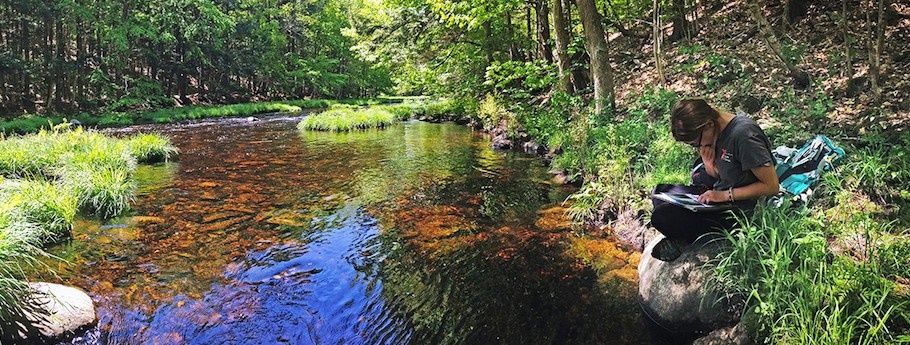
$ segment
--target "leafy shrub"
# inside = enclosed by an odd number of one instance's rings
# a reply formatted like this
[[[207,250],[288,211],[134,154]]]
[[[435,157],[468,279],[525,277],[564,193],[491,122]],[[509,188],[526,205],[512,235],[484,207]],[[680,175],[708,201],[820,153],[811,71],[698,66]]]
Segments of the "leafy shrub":
[[[491,130],[496,127],[502,122],[505,121],[507,128],[515,129],[518,125],[516,122],[516,115],[512,112],[508,110],[491,94],[487,94],[483,101],[481,101],[477,113],[478,120],[482,125],[485,130]]]
[[[527,116],[522,116],[520,121],[529,134],[540,142],[552,148],[560,147],[566,141],[566,137],[565,133],[569,130],[571,117],[581,109],[583,102],[580,97],[570,95],[564,92],[554,92],[551,97],[549,106],[529,111]]]
[[[540,60],[524,62],[520,61],[494,62],[487,68],[483,84],[491,88],[494,92],[501,93],[513,98],[528,98],[530,95],[542,93],[552,88],[558,79],[556,65]]]

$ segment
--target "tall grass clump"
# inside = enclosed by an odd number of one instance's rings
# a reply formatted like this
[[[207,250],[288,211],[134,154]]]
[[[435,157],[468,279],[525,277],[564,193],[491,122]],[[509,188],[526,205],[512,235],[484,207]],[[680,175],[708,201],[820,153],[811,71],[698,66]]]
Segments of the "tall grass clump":
[[[11,137],[0,140],[0,175],[8,177],[19,177],[40,176],[49,173],[43,169],[53,166],[56,157],[58,156],[50,154],[51,149],[49,143],[37,140],[27,137]]]
[[[75,196],[80,210],[104,219],[117,216],[130,209],[130,203],[133,199],[136,186],[130,170],[121,169],[111,166],[80,169],[80,166],[76,165],[67,168],[63,174],[63,183],[66,189]]]
[[[298,128],[303,130],[331,131],[335,132],[374,128],[382,128],[392,124],[397,120],[395,114],[387,110],[375,107],[362,109],[346,107],[334,107],[319,114],[309,116],[304,119],[298,124]]]
[[[827,225],[820,218],[812,217],[807,209],[797,209],[786,207],[760,207],[752,219],[741,219],[742,229],[725,235],[731,249],[721,255],[715,266],[715,282],[725,291],[741,294],[747,298],[747,309],[744,320],[756,339],[765,343],[814,344],[882,344],[893,343],[901,339],[889,325],[894,316],[907,310],[905,303],[896,303],[892,294],[894,283],[882,277],[876,262],[857,262],[849,257],[835,255],[828,248],[824,229]],[[881,233],[885,229],[874,229]]]
[[[135,186],[132,175],[137,165],[137,160],[150,161],[168,158],[177,152],[167,139],[158,134],[142,134],[124,139],[110,138],[98,132],[64,124],[51,129],[28,135],[3,138],[0,142],[0,174],[7,177],[45,182],[17,182],[30,187],[21,189],[22,195],[30,201],[22,204],[33,210],[42,208],[34,205],[50,205],[41,200],[54,187],[60,195],[66,194],[67,198],[57,203],[74,203],[75,208],[100,217],[113,217],[129,209],[129,203],[132,199]],[[40,225],[59,230],[69,226],[58,221],[46,222],[33,219]],[[54,218],[44,217],[45,220],[66,219],[71,223],[72,216]]]
[[[59,187],[51,181],[40,179],[33,180],[5,180],[0,183],[0,200],[30,224],[39,224],[49,236],[41,239],[40,243],[47,243],[63,237],[69,233],[77,211],[78,203],[73,194]]]
[[[18,315],[18,311],[27,296],[29,291],[27,283],[23,280],[26,276],[25,271],[39,264],[39,258],[45,254],[36,244],[44,237],[49,236],[43,229],[35,224],[27,222],[10,204],[0,204],[0,324],[4,324]],[[0,326],[0,337],[4,336],[8,330]]]
[[[148,134],[144,133],[134,135],[126,139],[126,144],[130,152],[130,155],[135,158],[138,162],[143,162],[147,163],[165,161],[179,152],[179,150],[171,144],[169,138],[159,134]]]

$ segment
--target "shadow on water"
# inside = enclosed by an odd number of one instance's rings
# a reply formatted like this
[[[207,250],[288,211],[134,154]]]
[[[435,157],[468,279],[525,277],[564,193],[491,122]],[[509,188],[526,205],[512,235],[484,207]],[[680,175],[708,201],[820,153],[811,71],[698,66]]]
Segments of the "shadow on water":
[[[73,240],[52,250],[67,262],[50,262],[59,272],[59,280],[87,289],[99,308],[99,327],[72,341],[77,344],[537,344],[644,344],[654,342],[643,321],[636,301],[638,256],[607,240],[577,236],[567,221],[561,203],[572,189],[550,184],[545,163],[519,154],[491,151],[489,139],[457,125],[410,122],[380,130],[340,134],[296,132],[296,118],[276,118],[249,124],[242,121],[142,128],[166,133],[182,151],[179,162],[149,167],[136,174],[141,183],[133,215],[102,224],[82,219],[75,227]]]

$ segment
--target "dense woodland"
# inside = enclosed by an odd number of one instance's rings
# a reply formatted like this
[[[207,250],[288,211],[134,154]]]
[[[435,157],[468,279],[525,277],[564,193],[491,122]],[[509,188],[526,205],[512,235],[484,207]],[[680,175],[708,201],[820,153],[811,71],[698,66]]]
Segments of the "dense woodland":
[[[762,61],[769,65],[779,64],[799,90],[822,78],[802,66],[805,59],[818,52],[812,42],[799,41],[818,29],[842,48],[828,62],[845,81],[840,85],[847,93],[856,94],[855,89],[870,90],[876,103],[902,90],[887,79],[906,58],[906,31],[899,32],[907,17],[905,3],[881,0],[831,2],[799,0],[735,2],[687,0],[653,1],[513,1],[288,1],[284,0],[36,1],[9,0],[0,5],[0,111],[5,114],[158,108],[196,103],[229,103],[278,99],[363,97],[394,91],[410,94],[447,93],[477,93],[494,90],[525,75],[536,78],[541,90],[547,87],[554,68],[559,74],[553,86],[570,93],[591,94],[599,111],[604,107],[615,108],[615,82],[634,71],[620,70],[626,62],[647,57],[654,61],[636,61],[656,70],[654,85],[667,84],[670,70],[677,67],[664,56],[665,45],[682,40],[690,41],[719,25],[709,17],[724,11],[733,11],[732,21],[747,21],[749,25],[729,25],[723,34],[742,42],[759,38],[778,61]]]
[[[3,113],[30,112],[72,112],[76,110],[155,108],[194,103],[230,103],[255,100],[310,97],[337,98],[375,94],[389,87],[388,72],[360,59],[350,48],[354,41],[341,33],[349,26],[349,8],[340,2],[259,0],[245,1],[175,0],[153,1],[49,1],[11,0],[0,3],[0,108]]]

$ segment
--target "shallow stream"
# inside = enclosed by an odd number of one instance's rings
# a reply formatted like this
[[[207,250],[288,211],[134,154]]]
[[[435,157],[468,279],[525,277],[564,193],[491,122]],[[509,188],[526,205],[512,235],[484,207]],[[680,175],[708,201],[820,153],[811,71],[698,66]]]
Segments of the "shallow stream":
[[[636,255],[604,239],[584,239],[568,224],[562,203],[574,189],[551,183],[545,162],[527,155],[492,150],[489,138],[459,125],[407,122],[382,130],[341,134],[297,132],[295,126],[300,117],[278,116],[253,122],[243,119],[129,128],[123,132],[152,131],[168,134],[181,153],[175,162],[139,167],[137,196],[130,216],[101,223],[84,219],[75,225],[73,239],[50,250],[65,261],[52,261],[59,281],[85,289],[96,303],[100,320],[96,329],[72,341],[78,344],[633,344],[650,343],[636,300]]]

